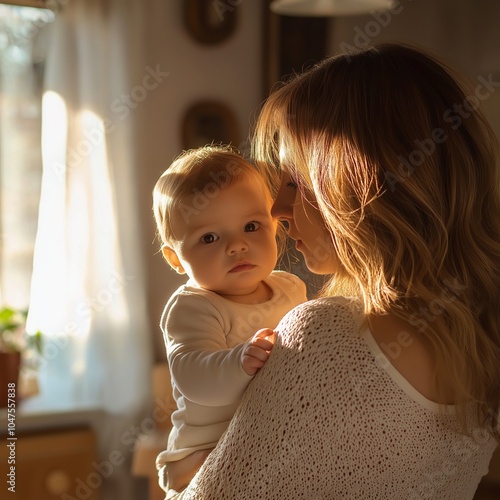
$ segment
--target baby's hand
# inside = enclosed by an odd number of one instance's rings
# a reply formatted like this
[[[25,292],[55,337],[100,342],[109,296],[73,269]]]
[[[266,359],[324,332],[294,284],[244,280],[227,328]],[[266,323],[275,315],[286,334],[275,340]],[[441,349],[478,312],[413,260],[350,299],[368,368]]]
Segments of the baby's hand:
[[[265,328],[258,331],[244,347],[241,354],[241,363],[244,370],[248,375],[255,375],[260,368],[262,368],[269,358],[270,352],[274,345],[275,339],[275,334],[273,330]]]

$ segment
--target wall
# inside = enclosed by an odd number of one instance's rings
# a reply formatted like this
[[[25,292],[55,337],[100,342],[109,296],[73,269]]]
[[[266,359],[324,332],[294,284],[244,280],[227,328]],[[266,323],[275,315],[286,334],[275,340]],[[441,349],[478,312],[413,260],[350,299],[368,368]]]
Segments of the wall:
[[[480,76],[500,83],[500,31],[497,26],[500,19],[500,2],[493,0],[395,0],[393,9],[388,12],[332,20],[330,27],[329,53],[333,55],[341,50],[361,48],[369,43],[388,41],[413,42],[431,50],[465,73],[475,82]],[[493,90],[483,102],[484,111],[496,132],[500,138],[500,93]]]
[[[225,102],[237,116],[241,139],[246,139],[255,112],[262,100],[261,53],[262,5],[260,1],[224,1],[219,3],[237,9],[239,23],[235,33],[227,40],[217,45],[201,45],[190,37],[183,24],[182,1],[144,0],[148,7],[144,9],[144,67],[158,68],[169,74],[157,88],[150,92],[147,98],[137,106],[139,122],[136,139],[139,145],[137,165],[143,235],[143,251],[147,268],[148,292],[148,304],[155,344],[157,359],[165,359],[164,348],[158,324],[164,304],[170,295],[185,279],[169,269],[158,252],[159,247],[154,235],[154,227],[151,209],[151,192],[158,177],[182,149],[180,129],[183,114],[187,107],[199,99],[212,99]]]

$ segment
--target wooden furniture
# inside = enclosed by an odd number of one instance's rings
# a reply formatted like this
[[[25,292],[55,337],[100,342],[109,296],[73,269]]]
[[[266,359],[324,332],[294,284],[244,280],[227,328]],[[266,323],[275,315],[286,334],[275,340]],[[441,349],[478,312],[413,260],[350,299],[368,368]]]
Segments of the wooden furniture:
[[[157,363],[153,368],[152,377],[152,389],[154,401],[154,405],[152,415],[156,425],[155,432],[141,435],[138,440],[134,453],[132,467],[132,474],[136,476],[147,477],[149,486],[149,500],[164,500],[165,494],[158,484],[158,477],[155,463],[157,455],[166,448],[168,435],[172,426],[170,418],[171,413],[175,410],[176,406],[172,396],[172,391],[168,363]]]
[[[16,441],[8,441],[7,436],[0,436],[0,473],[3,479],[7,477],[7,484],[3,483],[2,488],[9,488],[9,474],[11,465],[15,467],[15,472],[11,476],[15,490],[13,497],[25,500],[35,499],[40,500],[55,500],[81,498],[88,500],[99,500],[98,490],[109,468],[106,463],[97,463],[96,438],[94,432],[87,428],[77,428],[64,430],[16,434]]]

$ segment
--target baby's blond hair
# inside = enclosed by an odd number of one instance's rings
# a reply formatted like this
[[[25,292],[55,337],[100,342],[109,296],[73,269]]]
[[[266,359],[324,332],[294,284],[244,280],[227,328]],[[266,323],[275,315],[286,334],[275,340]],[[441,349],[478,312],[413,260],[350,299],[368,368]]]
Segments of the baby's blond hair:
[[[195,149],[188,150],[179,155],[158,180],[153,191],[153,210],[156,223],[158,237],[163,245],[171,245],[176,239],[171,226],[171,217],[173,210],[180,209],[189,217],[189,209],[195,210],[203,209],[203,205],[217,196],[217,193],[238,181],[252,177],[261,181],[271,202],[271,192],[267,178],[261,175],[255,166],[244,158],[231,146],[211,145]],[[193,207],[184,207],[183,202],[188,197],[192,197]]]

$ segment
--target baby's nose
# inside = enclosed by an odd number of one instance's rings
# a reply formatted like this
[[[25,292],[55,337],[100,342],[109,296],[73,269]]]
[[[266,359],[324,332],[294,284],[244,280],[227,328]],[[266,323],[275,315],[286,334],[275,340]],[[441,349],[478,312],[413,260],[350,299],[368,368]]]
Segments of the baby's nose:
[[[248,249],[248,245],[244,240],[240,239],[234,239],[228,243],[227,250],[228,255],[233,255],[239,253],[246,252]]]

